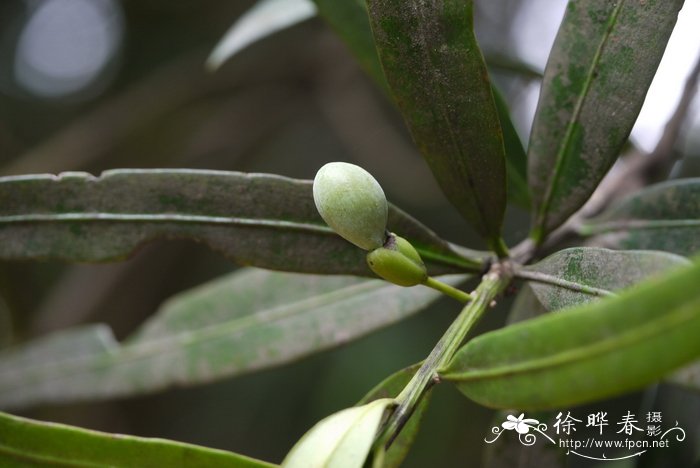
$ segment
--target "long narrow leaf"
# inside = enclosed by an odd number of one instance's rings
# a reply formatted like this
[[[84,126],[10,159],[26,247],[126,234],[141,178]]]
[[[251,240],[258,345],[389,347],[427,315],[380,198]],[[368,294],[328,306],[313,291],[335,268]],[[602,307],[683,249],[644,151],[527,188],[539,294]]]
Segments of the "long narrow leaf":
[[[377,53],[371,31],[366,5],[364,1],[328,0],[313,0],[317,7],[321,17],[325,19],[343,40],[367,73],[381,87],[388,92],[388,86]],[[507,168],[508,200],[524,208],[529,208],[529,197],[526,179],[526,155],[520,138],[511,120],[509,109],[500,93],[496,88],[492,87],[500,122],[503,130]],[[527,67],[517,63],[514,70],[522,70]],[[532,74],[531,70],[526,70],[527,74]]]
[[[625,0],[616,1],[602,0],[572,1],[568,6],[547,64],[529,146],[529,181],[533,197],[534,223],[532,237],[539,242],[584,204],[615,160],[628,137],[665,49],[684,0],[651,1],[641,2]]]
[[[263,468],[276,466],[269,463],[257,460],[230,452],[161,439],[152,439],[119,434],[111,434],[54,423],[42,422],[0,413],[0,465],[5,467],[59,466],[66,467],[124,467],[128,466],[153,467],[196,468],[209,466],[239,468]]]
[[[193,385],[287,363],[348,342],[414,314],[438,298],[440,294],[426,287],[403,288],[378,280],[369,280],[351,277],[301,275],[246,269],[177,296],[169,301],[133,336],[119,345],[106,325],[93,325],[59,332],[0,353],[0,408],[22,407],[42,402],[66,402],[147,393],[173,386]],[[456,285],[463,276],[449,277],[445,280]]]
[[[322,221],[313,203],[311,182],[272,175],[217,171],[155,170],[108,170],[98,178],[85,173],[65,173],[58,176],[47,175],[0,177],[0,259],[57,259],[75,262],[98,262],[124,259],[143,244],[161,238],[185,238],[203,242],[238,263],[279,270],[329,274],[349,274],[373,276],[366,264],[364,252],[340,238]],[[428,263],[431,274],[456,272],[463,269],[479,269],[480,261],[467,259],[425,227],[393,206],[390,210],[389,229],[410,240]]]
[[[695,253],[700,250],[700,179],[694,178],[667,182],[648,187],[634,194],[612,206],[597,218],[587,221],[579,230],[582,235],[596,235],[595,243],[606,247],[630,249],[659,249],[687,256]]]
[[[268,36],[312,17],[317,13],[314,3],[310,0],[262,0],[241,16],[231,27],[217,45],[207,60],[207,68],[216,69],[227,60],[251,44]]]
[[[368,0],[369,16],[380,60],[392,92],[416,143],[448,199],[490,244],[499,251],[500,232],[506,201],[506,175],[503,136],[485,65],[473,32],[471,1],[451,0],[436,3],[419,0]]]
[[[671,371],[700,357],[700,288],[700,262],[690,267],[684,267],[625,291],[619,296],[536,318],[478,337],[466,344],[442,373],[445,379],[453,381],[464,394],[482,404],[499,408],[544,409],[564,408],[633,390],[658,380]]]

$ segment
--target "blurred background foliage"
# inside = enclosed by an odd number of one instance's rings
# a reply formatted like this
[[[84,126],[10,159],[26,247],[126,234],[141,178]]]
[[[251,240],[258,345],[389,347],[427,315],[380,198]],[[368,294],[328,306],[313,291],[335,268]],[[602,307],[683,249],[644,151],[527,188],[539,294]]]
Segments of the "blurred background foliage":
[[[214,73],[205,71],[204,60],[224,33],[254,1],[116,0],[3,0],[0,4],[0,175],[69,171],[99,172],[112,168],[182,167],[274,173],[309,179],[323,163],[339,159],[364,166],[382,183],[389,199],[450,240],[477,248],[484,246],[446,201],[410,140],[399,115],[382,91],[366,76],[341,40],[317,17],[250,46]],[[443,300],[417,316],[341,348],[289,366],[195,388],[179,389],[143,397],[68,406],[46,406],[22,413],[28,416],[112,432],[167,438],[230,450],[276,462],[313,423],[332,412],[352,405],[385,376],[424,357],[457,312],[456,304]],[[172,241],[150,244],[125,263],[102,265],[68,265],[50,262],[0,262],[0,347],[79,323],[107,322],[121,339],[133,330],[169,296],[237,268],[205,247],[186,242]],[[539,78],[565,2],[553,1],[477,0],[476,29],[495,82],[507,97],[518,130],[526,137],[539,89]],[[449,386],[439,386],[407,466],[459,466],[478,463],[485,448],[483,440],[494,413],[466,400]],[[683,157],[675,172],[676,176],[700,176],[700,139],[692,129],[700,126],[696,111],[677,149]],[[510,245],[526,236],[529,214],[510,207],[504,232]],[[680,390],[661,387],[660,394],[670,396],[669,421],[694,414],[678,402],[692,399]],[[477,332],[503,325],[510,297],[483,320]],[[633,395],[606,403],[612,411],[639,408],[646,396]],[[679,94],[684,72],[676,72],[674,88]],[[659,132],[665,115],[656,112]],[[645,148],[643,136],[634,142]]]

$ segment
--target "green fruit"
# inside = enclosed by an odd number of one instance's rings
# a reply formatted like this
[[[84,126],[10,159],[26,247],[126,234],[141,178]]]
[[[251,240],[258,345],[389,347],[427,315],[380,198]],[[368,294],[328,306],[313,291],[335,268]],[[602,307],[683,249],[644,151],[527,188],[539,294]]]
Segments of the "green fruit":
[[[313,187],[313,195],[315,204],[322,218],[335,232],[350,242],[365,250],[371,251],[384,245],[388,213],[388,205],[383,191],[380,185],[368,172],[356,165],[340,162],[333,162],[325,165],[318,171],[315,177]]]
[[[385,245],[368,253],[366,258],[369,266],[378,276],[392,283],[402,286],[413,286],[424,283],[428,278],[426,268],[419,254],[409,242],[403,238],[391,233]]]

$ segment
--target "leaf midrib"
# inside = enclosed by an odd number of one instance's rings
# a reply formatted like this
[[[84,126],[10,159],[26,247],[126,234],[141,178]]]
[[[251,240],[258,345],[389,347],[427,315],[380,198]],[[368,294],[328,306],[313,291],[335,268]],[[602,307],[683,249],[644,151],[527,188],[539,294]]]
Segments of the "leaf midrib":
[[[684,219],[662,220],[647,220],[635,219],[633,220],[621,220],[598,223],[593,222],[589,224],[584,224],[578,228],[579,233],[586,236],[618,231],[633,230],[650,230],[670,228],[696,228],[700,227],[700,219]]]
[[[36,223],[71,223],[76,222],[95,223],[102,222],[145,223],[166,224],[171,223],[180,224],[211,225],[239,227],[255,227],[302,232],[325,236],[338,236],[329,226],[309,222],[281,220],[277,219],[217,216],[171,213],[157,213],[147,214],[100,212],[73,212],[71,213],[36,213],[16,215],[0,215],[0,226],[13,224]],[[450,256],[415,244],[416,250],[425,258],[441,264],[472,270],[479,269],[480,265],[456,255]]]
[[[290,229],[328,235],[326,234],[336,235],[332,229],[324,225],[305,222],[260,218],[232,217],[170,213],[136,214],[132,213],[92,212],[79,213],[37,213],[0,216],[0,224],[45,223],[55,222],[59,223],[70,222],[108,222],[112,221],[125,222],[179,223],[184,224],[206,224],[240,226],[260,226],[281,229]]]
[[[65,458],[48,455],[32,453],[25,451],[17,450],[3,443],[0,443],[0,454],[3,453],[14,459],[28,461],[44,465],[48,464],[63,467],[90,468],[100,468],[105,466],[104,463],[91,462],[87,461],[68,460]]]
[[[596,75],[596,70],[601,59],[603,50],[611,35],[625,0],[619,0],[619,2],[613,11],[609,18],[605,33],[594,55],[591,66],[588,71],[582,92],[577,101],[571,117],[567,125],[564,137],[558,151],[554,169],[544,197],[538,213],[538,219],[535,228],[543,231],[546,226],[546,218],[555,190],[559,183],[564,162],[564,156],[567,152],[572,140],[575,124],[579,119],[584,104],[588,96],[593,80]]]
[[[190,346],[196,345],[205,340],[216,338],[241,331],[260,323],[269,323],[289,317],[311,306],[318,308],[328,304],[343,301],[367,290],[387,288],[394,287],[377,280],[367,280],[360,283],[302,300],[289,305],[285,304],[263,311],[265,316],[263,321],[263,313],[258,312],[244,317],[235,319],[225,324],[213,324],[194,331],[179,332],[173,335],[150,340],[144,343],[125,343],[120,347],[96,355],[92,354],[61,362],[61,375],[54,375],[50,378],[42,378],[43,383],[57,380],[63,380],[72,376],[81,374],[87,365],[95,365],[87,371],[92,372],[120,364],[147,359],[163,354],[169,354],[174,348],[172,343],[177,343],[178,353]],[[56,368],[57,363],[51,363],[44,365],[32,366],[31,375],[46,369]],[[26,381],[29,373],[26,367],[19,372],[21,380]],[[4,389],[14,389],[17,385],[12,385]],[[112,359],[104,359],[105,355],[111,355]]]
[[[420,40],[419,42],[421,51],[427,63],[431,65],[430,72],[432,81],[438,90],[439,104],[439,111],[447,125],[445,127],[450,138],[451,143],[459,155],[462,162],[469,166],[466,161],[470,160],[465,155],[461,146],[458,142],[457,136],[452,124],[445,111],[447,99],[440,79],[437,79],[434,72],[435,68],[426,39],[427,34],[425,32],[424,26],[426,22],[425,8],[423,8],[422,2],[418,2],[416,10],[421,16],[423,21],[419,22]],[[469,203],[478,213],[480,217],[481,228],[485,231],[489,231],[489,225],[480,196],[472,177],[471,171],[467,168],[466,173],[469,190],[476,203]],[[493,233],[488,233],[490,237]]]
[[[558,353],[552,356],[532,359],[513,364],[507,364],[486,369],[470,370],[463,372],[456,372],[452,378],[449,373],[444,375],[445,379],[457,381],[457,383],[533,373],[550,368],[587,360],[613,351],[622,350],[656,335],[660,335],[669,330],[680,326],[686,322],[696,319],[697,309],[700,305],[700,299],[679,307],[675,313],[667,314],[629,331],[601,340],[592,341],[591,343]]]

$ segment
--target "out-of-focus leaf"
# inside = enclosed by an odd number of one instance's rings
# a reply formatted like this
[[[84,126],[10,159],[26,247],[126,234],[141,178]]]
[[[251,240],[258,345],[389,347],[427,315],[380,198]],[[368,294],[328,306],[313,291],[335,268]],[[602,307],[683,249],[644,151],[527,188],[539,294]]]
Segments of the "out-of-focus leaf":
[[[506,324],[510,325],[528,320],[545,314],[549,311],[544,307],[535,294],[532,289],[531,283],[523,283],[512,305],[507,317]]]
[[[526,267],[526,271],[542,274],[542,280],[533,279],[531,286],[540,303],[548,310],[557,310],[590,301],[601,295],[596,292],[611,292],[626,288],[641,281],[645,278],[659,274],[672,267],[691,263],[686,258],[670,253],[658,251],[619,251],[597,248],[582,247],[562,250],[531,266]],[[552,280],[560,284],[554,285],[545,281]]]
[[[7,467],[60,466],[65,467],[124,467],[129,466],[152,467],[202,467],[209,466],[239,468],[248,468],[271,467],[275,465],[226,451],[161,439],[152,439],[119,434],[111,434],[54,423],[42,422],[6,414],[0,412],[0,466]]]
[[[484,405],[501,408],[538,409],[564,408],[633,390],[658,380],[670,371],[700,357],[700,288],[700,263],[667,273],[622,292],[621,295],[530,320],[479,336],[467,343],[441,373],[443,378],[454,382],[466,396]]]
[[[97,262],[123,259],[143,244],[158,238],[186,238],[205,243],[238,263],[273,269],[313,273],[373,276],[365,261],[365,252],[342,239],[324,224],[314,205],[311,182],[266,174],[251,174],[219,171],[155,170],[108,170],[99,179],[85,173],[64,173],[58,176],[43,175],[0,177],[0,258],[17,260],[47,258],[78,262]],[[481,262],[465,259],[466,251],[454,248],[405,213],[391,206],[389,216],[389,228],[412,242],[427,263],[430,274],[452,273],[465,269],[477,270]]]
[[[320,421],[303,436],[292,449],[282,463],[282,467],[291,468],[325,467],[344,468],[362,468],[369,452],[386,410],[394,404],[394,400],[389,398],[376,400],[364,405],[346,409],[332,415]]]
[[[216,46],[207,60],[206,64],[209,69],[216,69],[227,60],[253,43],[286,28],[290,27],[316,15],[316,5],[310,0],[261,0],[237,20],[226,33]]]
[[[679,370],[668,377],[667,381],[671,383],[691,389],[696,391],[700,391],[700,361],[696,361],[696,362]]]
[[[320,14],[337,33],[346,44],[365,71],[376,83],[386,90],[388,86],[378,57],[371,31],[365,0],[313,0],[317,7]]]
[[[7,346],[11,343],[13,336],[12,314],[4,298],[0,294],[0,349],[1,349]]]
[[[506,175],[503,136],[485,65],[473,32],[472,1],[450,0],[436,3],[419,0],[368,0],[369,16],[380,59],[392,92],[416,143],[448,199],[490,244],[491,248],[503,254],[500,238],[500,232],[506,201]]]
[[[570,1],[547,64],[529,146],[529,180],[533,201],[534,222],[532,236],[538,242],[584,204],[615,160],[628,137],[665,49],[683,0],[634,2],[626,1],[591,0],[586,2]]]
[[[521,140],[516,130],[510,117],[510,112],[507,104],[503,97],[496,87],[491,87],[494,97],[503,134],[505,149],[507,180],[508,200],[513,203],[525,209],[529,209],[531,204],[529,190],[527,183],[527,157]]]
[[[246,269],[181,294],[168,301],[139,331],[119,346],[106,325],[92,325],[58,332],[0,353],[0,406],[7,408],[25,406],[43,402],[62,402],[147,393],[177,385],[193,385],[291,362],[301,358],[345,343],[414,314],[439,297],[439,293],[427,287],[402,288],[382,281],[348,277],[303,275]],[[444,279],[456,286],[465,276],[449,276]]]
[[[408,453],[417,435],[422,417],[428,407],[431,394],[431,392],[427,392],[397,437],[395,438],[390,447],[383,455],[381,468],[388,468],[399,467]],[[385,379],[367,394],[358,404],[361,405],[382,398],[395,398],[406,386],[420,367],[421,363],[400,370]]]
[[[648,187],[616,203],[595,219],[588,220],[578,231],[583,235],[600,235],[594,239],[597,244],[612,248],[635,249],[655,249],[668,251],[688,256],[700,250],[700,179],[696,178],[665,182]]]

